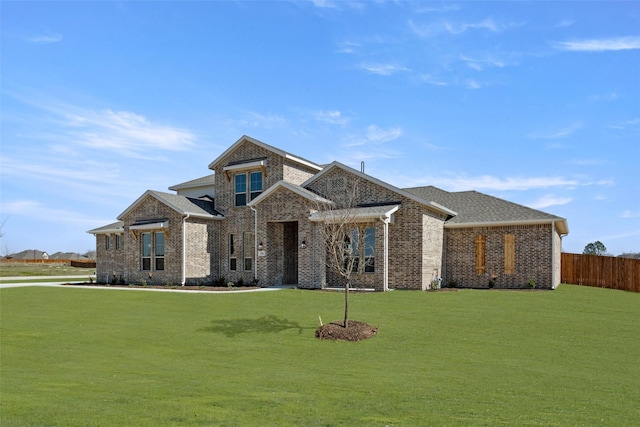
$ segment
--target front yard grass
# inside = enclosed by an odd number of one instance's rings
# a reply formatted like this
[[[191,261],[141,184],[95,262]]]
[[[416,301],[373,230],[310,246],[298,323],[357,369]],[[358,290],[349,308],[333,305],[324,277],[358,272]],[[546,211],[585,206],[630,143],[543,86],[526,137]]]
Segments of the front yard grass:
[[[378,336],[358,343],[315,340],[319,314],[324,322],[342,319],[342,293],[294,290],[238,294],[187,294],[64,288],[13,288],[0,290],[0,422],[1,426],[212,425],[237,426],[272,425],[287,426],[542,425],[635,425],[640,417],[640,363],[639,293],[563,285],[557,291],[493,291],[354,293],[350,296],[350,317],[379,327]]]
[[[21,276],[25,276],[25,279],[29,277],[46,276],[92,276],[95,272],[95,268],[89,268],[73,267],[66,263],[27,263],[4,261],[0,263],[0,281],[2,277]]]

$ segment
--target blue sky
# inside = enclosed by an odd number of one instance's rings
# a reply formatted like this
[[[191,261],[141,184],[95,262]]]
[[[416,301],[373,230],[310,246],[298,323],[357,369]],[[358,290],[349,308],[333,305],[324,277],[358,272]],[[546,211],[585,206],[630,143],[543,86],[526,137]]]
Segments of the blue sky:
[[[87,230],[110,223],[147,189],[167,191],[167,187],[208,174],[207,165],[244,134],[318,163],[338,160],[358,169],[365,160],[367,173],[400,187],[434,185],[449,191],[477,190],[567,218],[571,232],[562,242],[566,252],[581,252],[586,244],[600,239],[613,255],[640,249],[640,2],[483,2],[341,1],[320,0],[289,2],[57,2],[1,1],[1,185],[2,255],[28,249],[86,252],[96,246]]]

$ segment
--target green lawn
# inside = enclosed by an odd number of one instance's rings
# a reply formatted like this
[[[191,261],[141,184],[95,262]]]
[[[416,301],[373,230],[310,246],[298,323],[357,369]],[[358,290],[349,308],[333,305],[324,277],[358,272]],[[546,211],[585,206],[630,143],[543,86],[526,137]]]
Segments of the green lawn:
[[[550,425],[637,425],[640,415],[640,294],[611,290],[563,285],[556,291],[512,292],[508,291],[402,292],[350,294],[351,317],[379,326],[379,335],[359,343],[319,341],[313,337],[319,314],[325,322],[342,318],[342,293],[294,290],[238,294],[195,294],[63,288],[13,288],[0,290],[1,327],[0,426],[111,426],[205,425],[228,426],[283,426]]]
[[[87,268],[73,267],[66,263],[30,263],[10,262],[0,262],[0,281],[2,277],[21,276],[30,277],[45,276],[88,276],[94,274],[96,268]]]

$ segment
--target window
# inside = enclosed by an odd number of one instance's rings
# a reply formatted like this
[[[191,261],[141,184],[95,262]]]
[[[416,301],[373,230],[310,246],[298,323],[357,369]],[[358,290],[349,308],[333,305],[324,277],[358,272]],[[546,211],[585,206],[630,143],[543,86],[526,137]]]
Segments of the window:
[[[111,246],[110,235],[106,235],[105,238],[105,248],[106,250],[110,250]]]
[[[513,274],[515,266],[515,235],[511,234],[504,235],[504,274]]]
[[[346,268],[350,261],[352,266],[351,268],[352,272],[375,273],[375,228],[371,227],[361,229],[357,228],[350,231],[350,236],[345,236],[345,243],[350,246],[351,258],[345,261],[347,263]],[[362,266],[360,260],[364,258],[364,263]],[[364,242],[364,245],[360,244],[360,240]]]
[[[234,178],[235,206],[246,206],[247,202],[256,198],[263,192],[263,176],[261,171],[254,171],[256,172],[244,173],[235,174]],[[249,180],[249,187],[247,190],[247,180]]]
[[[245,206],[247,202],[247,184],[246,180],[247,178],[246,174],[236,174],[235,177],[235,206]]]
[[[375,228],[371,227],[365,229],[364,240],[364,254],[365,260],[364,273],[371,273],[375,272]]]
[[[253,241],[253,233],[249,232],[245,232],[243,236],[243,243],[244,265],[244,271],[251,271],[253,267],[252,265],[254,248]]]
[[[115,249],[117,250],[121,250],[122,248],[122,236],[118,234],[119,235],[116,235]]]
[[[259,196],[262,192],[262,172],[250,172],[250,196],[252,200]]]
[[[155,236],[155,253],[154,251],[155,257],[154,259],[155,263],[155,270],[164,270],[164,265],[165,257],[164,259],[165,251],[165,236],[163,232],[156,232],[154,238]]]
[[[141,234],[141,243],[142,265],[142,270],[146,271],[151,270],[151,233],[146,232]]]
[[[235,250],[234,239],[234,235],[230,233],[229,238],[229,270],[232,271],[236,271],[237,267],[237,263]]]
[[[165,270],[165,236],[163,232],[146,232],[141,234],[141,266],[143,271],[150,271],[152,268],[152,264],[154,270]],[[152,262],[152,257],[153,259],[153,265]]]
[[[485,259],[486,239],[486,235],[477,235],[475,239],[475,256],[476,274],[485,274]]]

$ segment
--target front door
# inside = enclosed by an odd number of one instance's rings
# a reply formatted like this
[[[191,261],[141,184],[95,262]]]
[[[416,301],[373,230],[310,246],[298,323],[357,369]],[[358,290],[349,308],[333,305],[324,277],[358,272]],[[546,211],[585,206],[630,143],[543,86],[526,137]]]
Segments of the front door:
[[[287,285],[298,284],[298,222],[287,222],[283,224],[283,248],[284,252],[283,265],[283,284]]]

